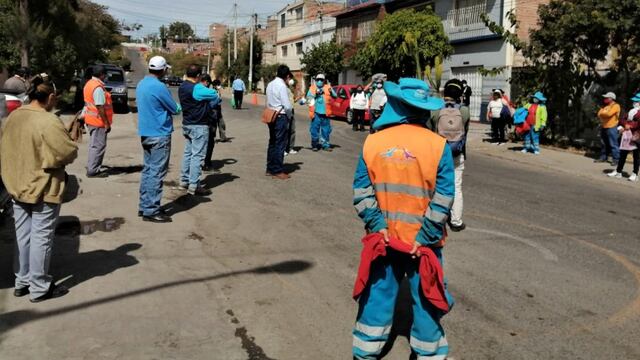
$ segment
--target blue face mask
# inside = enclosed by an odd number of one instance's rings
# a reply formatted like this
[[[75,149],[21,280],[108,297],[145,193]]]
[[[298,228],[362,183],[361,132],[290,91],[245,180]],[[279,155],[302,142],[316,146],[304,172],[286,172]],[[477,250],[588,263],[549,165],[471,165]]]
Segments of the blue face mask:
[[[316,81],[317,88],[318,87],[322,87],[324,86],[324,82],[322,81]]]

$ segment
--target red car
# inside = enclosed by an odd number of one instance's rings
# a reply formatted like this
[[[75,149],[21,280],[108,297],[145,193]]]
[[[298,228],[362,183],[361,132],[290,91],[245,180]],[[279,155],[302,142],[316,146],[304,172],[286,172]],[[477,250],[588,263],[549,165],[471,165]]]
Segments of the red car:
[[[355,92],[358,85],[348,84],[343,85],[338,85],[333,87],[333,90],[337,93],[337,98],[333,99],[332,106],[333,113],[333,117],[338,118],[345,118],[348,124],[352,124],[353,114],[352,109],[350,109],[350,103],[351,95]],[[370,119],[369,111],[365,111],[365,122],[369,123]]]

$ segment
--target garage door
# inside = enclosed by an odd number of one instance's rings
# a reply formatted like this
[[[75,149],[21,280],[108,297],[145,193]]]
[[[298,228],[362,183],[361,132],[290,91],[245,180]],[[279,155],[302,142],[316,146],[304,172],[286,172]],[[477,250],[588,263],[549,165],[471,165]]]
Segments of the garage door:
[[[482,75],[478,71],[476,66],[472,67],[466,67],[452,68],[452,76],[461,80],[466,80],[468,85],[472,90],[472,95],[470,101],[470,114],[472,120],[479,120],[481,112],[482,92],[483,87],[482,80]]]

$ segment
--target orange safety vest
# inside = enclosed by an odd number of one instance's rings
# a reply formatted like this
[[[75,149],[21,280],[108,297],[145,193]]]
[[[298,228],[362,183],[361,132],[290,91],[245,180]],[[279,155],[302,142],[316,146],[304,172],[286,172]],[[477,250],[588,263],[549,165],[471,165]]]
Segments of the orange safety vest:
[[[323,94],[325,106],[326,113],[327,117],[331,117],[333,115],[331,107],[332,100],[331,95],[331,87],[326,83],[323,87],[324,92]],[[315,116],[315,106],[309,106],[309,115],[312,120]],[[317,92],[317,88],[316,84],[312,84],[309,91],[314,97]]]
[[[368,136],[364,144],[363,155],[376,195],[378,205],[387,222],[389,235],[397,238],[406,243],[413,245],[417,235],[422,226],[429,207],[430,202],[435,195],[435,187],[438,168],[446,142],[444,138],[422,127],[409,124],[404,124],[388,128]],[[439,246],[445,241],[443,237]]]
[[[92,78],[86,83],[83,91],[85,106],[85,123],[95,127],[105,127],[102,119],[99,114],[98,109],[95,104],[93,97],[94,91],[98,88],[102,88],[105,93],[105,102],[104,107],[106,115],[110,125],[111,125],[113,118],[113,111],[111,95],[105,88],[104,84],[100,81]]]

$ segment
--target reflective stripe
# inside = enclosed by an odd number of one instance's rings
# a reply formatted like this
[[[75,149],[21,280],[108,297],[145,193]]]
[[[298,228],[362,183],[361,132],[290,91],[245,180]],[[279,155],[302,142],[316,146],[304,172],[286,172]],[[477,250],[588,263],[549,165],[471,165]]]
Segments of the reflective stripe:
[[[437,211],[431,210],[433,209],[429,207],[427,211],[425,216],[429,219],[436,223],[441,224],[445,223],[448,218],[448,214],[445,214]]]
[[[399,221],[407,223],[422,224],[424,220],[424,216],[415,215],[399,212],[393,212],[383,211],[384,215],[386,219],[393,221]]]
[[[353,338],[353,347],[360,349],[365,352],[371,354],[379,354],[382,350],[386,342],[387,341],[366,341],[361,339],[354,335]]]
[[[382,183],[374,184],[376,192],[381,192],[400,193],[418,197],[422,197],[425,198],[430,197],[430,193],[428,189],[423,188],[409,185],[401,184]]]
[[[355,198],[359,198],[371,196],[375,195],[373,187],[369,186],[370,187],[362,188],[358,188],[354,189],[354,196]]]
[[[443,355],[437,355],[423,356],[419,356],[418,355],[417,360],[445,360],[447,357],[447,355],[441,354]]]
[[[357,322],[356,323],[354,329],[368,336],[375,337],[379,337],[384,336],[389,334],[392,326],[371,326]]]
[[[454,198],[443,195],[439,193],[435,193],[431,201],[438,205],[442,206],[448,209],[452,207],[454,200]]]
[[[421,341],[412,336],[410,338],[410,344],[412,348],[425,352],[436,352],[439,348],[443,347],[448,346],[448,343],[445,336],[441,337],[438,341],[432,342]],[[430,357],[425,357],[425,359],[429,359],[438,358],[434,356],[441,356],[439,355],[434,355]]]
[[[373,198],[365,198],[361,200],[354,206],[359,215],[361,213],[367,209],[374,209],[378,207],[377,199]]]

